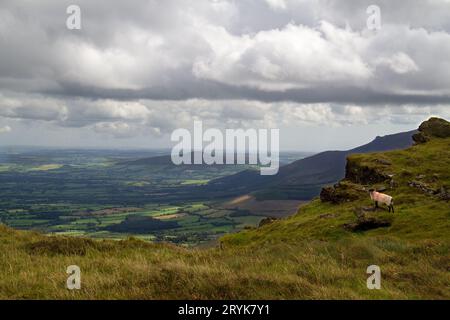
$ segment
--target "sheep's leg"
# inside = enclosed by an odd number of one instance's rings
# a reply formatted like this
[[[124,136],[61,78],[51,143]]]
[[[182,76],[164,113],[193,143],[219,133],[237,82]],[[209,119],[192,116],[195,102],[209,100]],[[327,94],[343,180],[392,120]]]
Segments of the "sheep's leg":
[[[378,207],[378,201],[375,201],[375,209],[379,208]]]
[[[391,205],[392,209],[392,213],[394,213],[394,205]]]

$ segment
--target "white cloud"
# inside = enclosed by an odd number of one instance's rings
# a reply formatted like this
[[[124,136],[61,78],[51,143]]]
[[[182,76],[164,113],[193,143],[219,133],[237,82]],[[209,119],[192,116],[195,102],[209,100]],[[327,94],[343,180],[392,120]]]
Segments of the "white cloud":
[[[274,9],[283,9],[283,10],[287,8],[287,4],[286,4],[285,0],[265,0],[270,7]]]
[[[121,138],[127,138],[143,135],[161,136],[169,134],[172,130],[182,127],[187,128],[191,126],[194,120],[202,120],[206,126],[221,128],[255,127],[260,128],[277,128],[287,125],[314,125],[335,126],[380,123],[415,123],[432,115],[450,118],[450,106],[445,104],[424,106],[411,104],[403,105],[367,105],[328,103],[263,102],[255,100],[217,100],[193,99],[177,101],[170,100],[156,101],[152,100],[122,101],[107,99],[94,100],[86,99],[52,99],[39,95],[28,96],[16,95],[0,95],[0,120],[8,118],[17,121],[38,121],[65,128],[92,128],[95,132]]]
[[[4,127],[0,127],[0,134],[5,133],[11,132],[12,130],[10,126],[2,126]]]
[[[360,54],[365,46],[365,40],[359,35],[350,31],[338,28],[326,22],[322,22],[319,27],[313,29],[305,26],[290,24],[280,30],[262,31],[254,35],[232,36],[225,29],[209,26],[203,35],[210,45],[211,51],[209,55],[198,58],[195,63],[193,71],[197,77],[215,80],[234,85],[248,85],[265,89],[284,89],[308,86],[323,82],[327,83],[344,82],[354,85],[371,77],[371,69],[363,60]]]
[[[64,102],[52,98],[42,97],[38,98],[34,97],[24,96],[8,97],[0,93],[0,117],[12,118],[36,120],[55,121],[64,121],[67,117],[68,110]]]
[[[127,123],[123,122],[99,122],[94,125],[94,129],[97,133],[108,134],[113,136],[117,138],[127,138],[131,137],[135,135],[135,129]]]
[[[380,65],[384,65],[388,67],[393,71],[399,74],[404,74],[406,73],[418,71],[419,69],[413,60],[406,54],[402,52],[399,52],[389,57],[384,57],[378,58],[375,62],[375,64]]]
[[[142,103],[134,101],[117,101],[107,99],[109,100],[85,101],[77,101],[71,109],[71,113],[70,115],[71,119],[77,119],[82,120],[84,119],[88,122],[95,122],[107,120],[126,120],[139,121],[147,118],[150,112]]]

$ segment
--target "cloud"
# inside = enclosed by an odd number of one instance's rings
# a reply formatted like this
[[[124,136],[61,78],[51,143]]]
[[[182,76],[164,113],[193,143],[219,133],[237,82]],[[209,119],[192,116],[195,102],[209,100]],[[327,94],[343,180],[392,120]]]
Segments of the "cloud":
[[[262,31],[252,36],[245,35],[240,37],[235,37],[229,34],[223,29],[211,28],[209,32],[205,32],[205,37],[211,48],[211,54],[200,58],[195,62],[193,71],[196,76],[201,78],[210,79],[229,84],[241,84],[262,89],[281,90],[296,88],[302,88],[321,83],[325,84],[343,82],[349,85],[354,85],[371,77],[371,70],[368,65],[364,63],[358,51],[362,51],[365,45],[363,39],[356,34],[336,27],[323,21],[319,27],[314,29],[299,25],[288,24],[285,28],[278,30]]]
[[[450,35],[447,20],[450,4],[440,1],[430,1],[426,7],[415,1],[418,10],[382,0],[382,29],[376,34],[365,28],[367,2],[305,1],[269,1],[270,6],[254,0],[236,1],[213,1],[201,0],[191,3],[172,0],[161,2],[136,1],[139,5],[130,5],[119,1],[79,2],[83,15],[83,30],[71,32],[64,27],[65,8],[69,1],[49,1],[39,5],[26,2],[4,0],[0,6],[0,88],[23,93],[38,93],[52,97],[59,96],[118,100],[148,99],[163,100],[208,99],[212,100],[245,99],[265,101],[294,101],[300,103],[342,102],[359,104],[386,103],[410,103],[419,96],[418,102],[435,103],[450,102],[450,68],[446,62],[450,52]],[[411,21],[406,21],[406,11],[411,17]],[[422,26],[419,17],[426,17]],[[437,21],[427,18],[437,16]]]
[[[10,126],[2,126],[4,127],[0,127],[0,134],[5,133],[11,132],[12,130]]]
[[[375,123],[412,124],[430,115],[448,116],[450,101],[450,2],[435,0],[413,0],[406,6],[400,2],[383,0],[378,1],[382,16],[381,30],[376,32],[366,29],[367,9],[371,1],[242,0],[154,1],[137,0],[132,3],[114,0],[77,1],[82,11],[82,31],[65,29],[66,7],[72,2],[51,0],[38,3],[20,0],[2,0],[0,6],[0,120],[22,124],[38,123],[46,128],[58,127],[70,131],[91,132],[121,138],[150,135],[165,136],[175,128],[191,126],[194,119],[202,120],[210,126],[244,127],[248,126],[275,127],[286,125],[342,126]]]
[[[66,119],[68,110],[64,103],[51,98],[44,97],[38,98],[26,96],[7,97],[0,93],[0,117],[13,118],[34,120],[59,121]]]
[[[270,7],[274,9],[283,9],[283,10],[287,8],[287,4],[286,4],[285,0],[265,0]]]
[[[67,119],[60,123],[68,126],[77,127],[81,127],[100,122],[128,121],[133,122],[141,122],[146,119],[150,112],[144,105],[136,101],[118,101],[107,99],[103,100],[75,99],[67,100],[70,106],[68,110]]]
[[[127,123],[121,122],[99,122],[94,125],[94,129],[97,133],[108,134],[113,136],[117,138],[128,138],[134,136],[136,133],[136,129],[131,126]]]
[[[145,99],[128,101],[104,99],[93,100],[81,98],[73,99],[52,99],[39,95],[26,98],[34,103],[23,109],[20,97],[12,95],[8,96],[3,95],[1,100],[4,106],[0,110],[0,117],[12,119],[17,122],[38,121],[57,127],[87,130],[117,138],[130,138],[138,136],[150,136],[157,137],[167,135],[177,128],[190,128],[194,120],[202,120],[206,126],[217,128],[279,128],[285,126],[296,126],[309,125],[338,127],[342,126],[379,123],[414,124],[432,115],[450,118],[450,109],[446,103],[426,106],[411,104],[406,104],[399,106],[394,104],[364,105],[331,102],[323,103],[304,103],[276,101],[266,102],[255,100],[222,100],[190,99],[177,101],[169,100],[149,100]]]
[[[348,0],[343,2],[339,0],[320,0],[316,2],[317,9],[322,18],[334,24],[344,25],[346,23],[354,29],[361,29],[365,28],[368,15],[365,10],[369,6],[375,4],[380,7],[382,28],[388,25],[405,26],[409,26],[413,29],[422,28],[429,30],[439,31],[443,30],[450,31],[450,3],[446,0],[409,0],[406,6],[404,2],[385,0],[378,0],[375,2],[372,0]],[[294,5],[297,0],[290,0],[288,5]]]
[[[419,69],[413,60],[406,54],[402,52],[398,52],[390,57],[382,57],[377,59],[376,62],[377,65],[384,65],[386,66],[396,73],[401,74],[418,71]]]

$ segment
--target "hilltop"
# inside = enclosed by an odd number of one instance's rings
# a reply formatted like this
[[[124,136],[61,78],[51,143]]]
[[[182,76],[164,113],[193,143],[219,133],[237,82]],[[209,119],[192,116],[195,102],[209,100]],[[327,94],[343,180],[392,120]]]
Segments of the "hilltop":
[[[433,118],[420,126],[419,131],[414,135],[415,145],[403,150],[350,155],[347,160],[344,178],[336,184],[323,188],[320,196],[300,207],[297,213],[285,219],[265,221],[260,227],[222,237],[220,248],[189,249],[167,244],[154,244],[132,239],[121,241],[96,241],[88,239],[64,237],[49,237],[34,232],[13,230],[0,225],[0,298],[119,299],[332,299],[340,298],[351,299],[449,299],[450,275],[449,271],[450,219],[449,193],[450,189],[450,122]],[[367,192],[369,188],[376,188],[395,197],[396,214],[389,213],[384,209],[374,210]],[[67,265],[79,265],[82,271],[82,289],[76,292],[65,289]],[[366,286],[366,267],[374,264],[380,266],[382,274],[382,290],[368,290]]]

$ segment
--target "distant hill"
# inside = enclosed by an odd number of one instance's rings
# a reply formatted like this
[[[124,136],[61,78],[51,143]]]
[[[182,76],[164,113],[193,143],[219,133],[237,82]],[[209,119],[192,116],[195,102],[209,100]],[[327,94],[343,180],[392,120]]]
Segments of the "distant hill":
[[[118,162],[116,165],[131,166],[143,166],[158,165],[162,165],[164,166],[169,165],[173,165],[173,163],[171,159],[171,155],[170,154],[168,155],[164,155],[152,157],[148,157],[135,160],[130,160]],[[193,159],[193,153],[191,153],[191,159]]]
[[[118,224],[114,224],[106,227],[103,229],[114,232],[131,234],[136,233],[142,234],[151,233],[157,230],[162,230],[174,228],[178,227],[177,223],[173,221],[162,221],[151,217],[133,216],[128,216],[124,221]]]
[[[170,153],[167,155],[161,155],[130,160],[120,161],[116,163],[116,165],[123,166],[151,166],[155,165],[164,166],[175,166],[172,161]],[[282,152],[280,155],[280,164],[283,165],[290,163],[295,159],[303,158],[312,154],[311,152]],[[201,158],[204,155],[199,152],[190,152],[191,163],[194,163],[194,154],[200,154]],[[190,169],[202,169],[206,164],[196,165],[192,168],[189,164]],[[249,164],[249,155],[247,152],[245,155],[245,162]],[[224,150],[223,157],[224,164],[226,159],[226,154]],[[216,164],[212,166],[216,166],[219,167],[224,165]],[[235,159],[239,153],[235,153]]]
[[[154,165],[169,166],[176,166],[172,161],[170,153],[169,155],[164,155],[133,160],[124,161],[117,163],[117,165],[132,166],[150,166]],[[203,161],[203,153],[195,151],[197,152],[190,152],[191,163],[194,164],[194,158],[197,154]],[[197,164],[193,166],[191,165],[180,165],[183,166],[188,166],[192,169],[200,169],[205,166],[208,166],[205,164]],[[215,164],[212,166],[223,166],[224,164]],[[245,155],[246,162],[248,162],[248,154]],[[224,152],[223,161],[225,163],[226,157]],[[236,153],[235,156],[236,158]]]
[[[342,151],[327,151],[302,159],[281,167],[278,174],[274,176],[261,176],[258,171],[252,170],[248,170],[229,176],[211,181],[206,188],[215,188],[223,190],[232,190],[237,194],[243,194],[251,192],[256,192],[256,198],[265,200],[274,199],[287,199],[308,200],[318,195],[321,189],[325,185],[335,183],[344,177],[345,173],[345,165],[347,156],[351,154],[360,153],[379,152],[406,148],[413,144],[412,136],[418,131],[414,130],[412,131],[388,135],[382,137],[378,136],[371,142],[362,146],[350,150]]]

